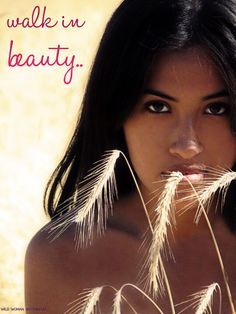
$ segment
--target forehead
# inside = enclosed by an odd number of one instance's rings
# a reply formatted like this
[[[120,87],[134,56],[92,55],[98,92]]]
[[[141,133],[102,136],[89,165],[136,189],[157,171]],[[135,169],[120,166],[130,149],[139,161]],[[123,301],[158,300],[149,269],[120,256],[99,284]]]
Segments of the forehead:
[[[168,92],[174,95],[188,92],[193,94],[197,93],[201,95],[211,93],[225,88],[224,82],[216,67],[207,51],[200,47],[192,47],[187,49],[183,49],[179,51],[164,52],[156,58],[152,66],[148,83],[148,88],[157,88],[164,92]]]

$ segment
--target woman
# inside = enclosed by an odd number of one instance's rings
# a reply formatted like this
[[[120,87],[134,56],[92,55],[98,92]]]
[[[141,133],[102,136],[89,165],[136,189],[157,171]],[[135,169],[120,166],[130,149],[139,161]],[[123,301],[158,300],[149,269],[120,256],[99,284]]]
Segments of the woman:
[[[185,189],[188,181],[197,187],[210,178],[208,167],[233,168],[236,158],[235,120],[236,66],[236,0],[124,0],[113,15],[106,28],[97,53],[85,93],[81,116],[65,156],[51,177],[45,199],[45,207],[53,222],[60,216],[60,206],[73,196],[82,179],[107,150],[119,149],[129,158],[150,215],[163,188],[163,180],[169,172],[178,171],[186,178],[181,181]],[[109,215],[108,226],[104,237],[95,237],[93,245],[76,252],[74,248],[74,236],[77,228],[73,224],[55,241],[51,243],[46,231],[37,233],[29,245],[26,256],[26,306],[31,307],[45,307],[48,313],[62,313],[68,308],[67,304],[78,298],[77,294],[85,288],[92,288],[103,285],[111,285],[118,288],[126,282],[137,283],[143,253],[148,246],[146,241],[139,252],[148,223],[125,160],[120,157],[115,168],[119,198],[114,205],[114,216]],[[231,313],[221,272],[205,221],[201,220],[197,227],[193,223],[194,213],[197,206],[195,202],[185,215],[176,215],[177,228],[172,230],[174,237],[168,238],[175,258],[164,262],[171,285],[174,302],[179,304],[191,294],[216,281],[221,285],[224,314]],[[233,197],[229,191],[223,213],[214,211],[214,205],[209,212],[209,217],[220,246],[229,278],[232,295],[236,296],[236,272],[233,266],[236,262],[235,218]],[[157,313],[156,309],[133,290],[128,288],[126,296],[139,313]],[[102,313],[111,313],[112,292],[106,290],[101,301]],[[157,302],[165,313],[171,313],[168,298],[157,298]],[[182,189],[180,185],[175,203],[177,212],[187,204],[180,201]],[[144,285],[142,280],[137,285],[143,289]],[[123,313],[131,313],[128,306]],[[213,311],[217,311],[218,305],[217,300]],[[151,193],[157,191],[153,200]]]

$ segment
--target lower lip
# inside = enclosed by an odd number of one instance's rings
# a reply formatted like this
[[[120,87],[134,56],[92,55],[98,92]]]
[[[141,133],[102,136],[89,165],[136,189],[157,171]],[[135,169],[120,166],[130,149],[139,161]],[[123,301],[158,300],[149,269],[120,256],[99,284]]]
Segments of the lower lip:
[[[198,183],[203,181],[204,177],[203,173],[195,173],[193,174],[183,174],[184,176],[182,180],[183,181],[188,181],[192,183]]]

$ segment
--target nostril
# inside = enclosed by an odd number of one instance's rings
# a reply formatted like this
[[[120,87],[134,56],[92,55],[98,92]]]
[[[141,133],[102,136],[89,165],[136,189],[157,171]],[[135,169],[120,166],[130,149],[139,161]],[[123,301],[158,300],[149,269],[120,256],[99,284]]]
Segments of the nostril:
[[[171,145],[169,150],[171,154],[185,159],[190,159],[201,153],[203,151],[203,147],[202,146],[199,142],[195,141],[178,141],[180,142],[176,142]]]
[[[169,150],[171,154],[185,159],[189,159],[201,153],[203,149],[203,147],[199,139],[199,132],[198,127],[196,123],[196,121],[194,121],[192,117],[189,117],[184,120],[179,121],[173,133],[172,134],[172,141],[170,145],[170,149]]]

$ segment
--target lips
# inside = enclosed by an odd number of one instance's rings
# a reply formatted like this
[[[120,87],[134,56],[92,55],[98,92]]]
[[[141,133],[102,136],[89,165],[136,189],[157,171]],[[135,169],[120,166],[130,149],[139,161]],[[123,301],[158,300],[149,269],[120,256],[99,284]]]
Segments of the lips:
[[[194,164],[192,165],[176,165],[165,171],[161,173],[162,176],[166,176],[171,174],[171,172],[181,172],[184,177],[183,180],[189,181],[193,183],[197,182],[201,182],[204,178],[204,176],[208,171],[206,170],[206,166],[198,164]]]

